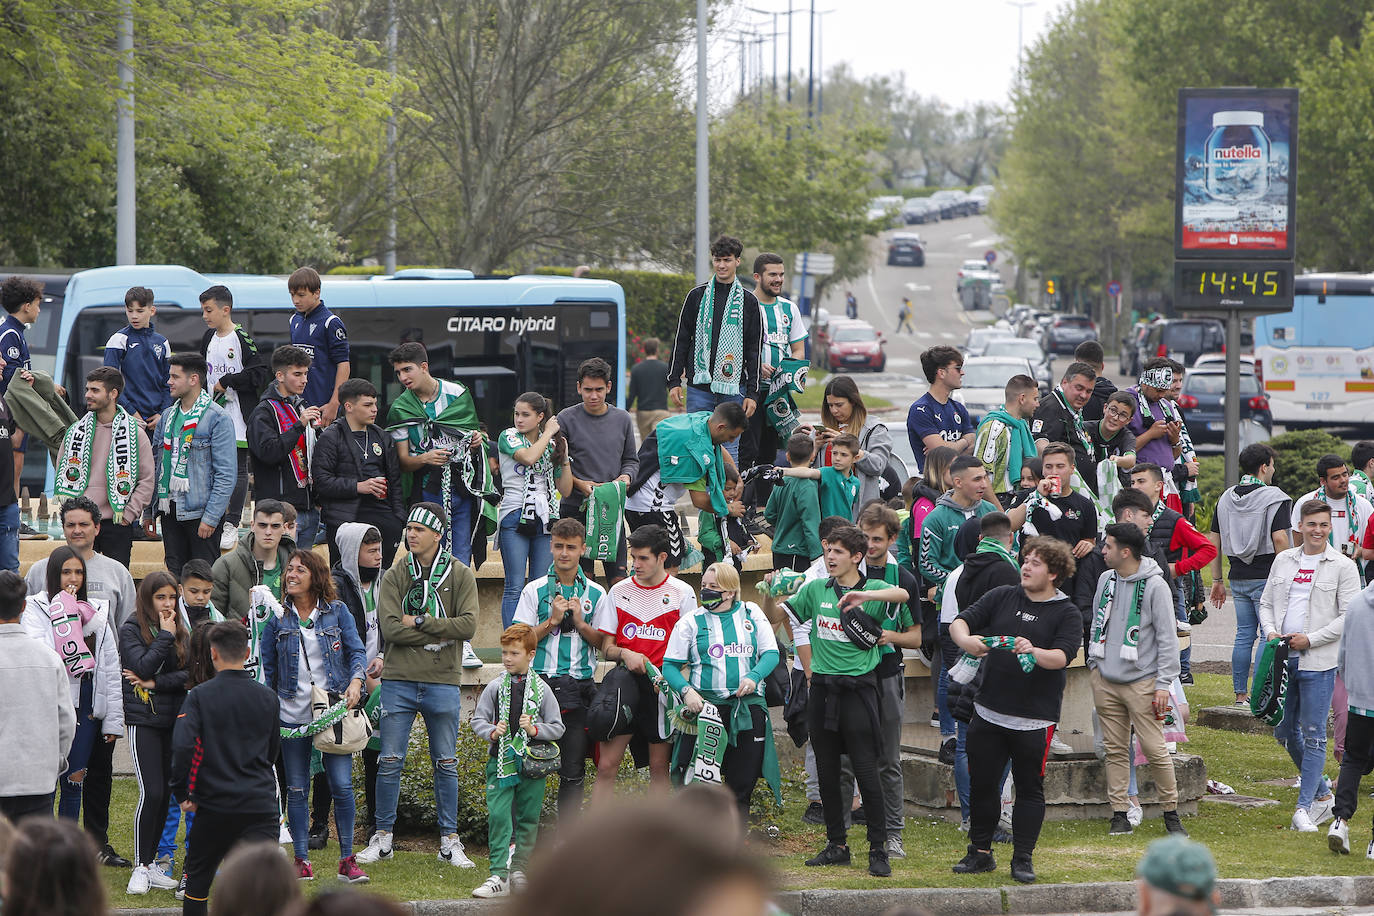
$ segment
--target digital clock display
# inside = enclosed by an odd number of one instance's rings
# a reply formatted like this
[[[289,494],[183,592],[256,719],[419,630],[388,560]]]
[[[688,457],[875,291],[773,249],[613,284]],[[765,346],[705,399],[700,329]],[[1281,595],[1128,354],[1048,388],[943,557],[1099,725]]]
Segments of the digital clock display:
[[[1176,286],[1177,307],[1184,309],[1235,309],[1287,311],[1293,306],[1294,272],[1292,262],[1234,262],[1191,261],[1176,263]]]

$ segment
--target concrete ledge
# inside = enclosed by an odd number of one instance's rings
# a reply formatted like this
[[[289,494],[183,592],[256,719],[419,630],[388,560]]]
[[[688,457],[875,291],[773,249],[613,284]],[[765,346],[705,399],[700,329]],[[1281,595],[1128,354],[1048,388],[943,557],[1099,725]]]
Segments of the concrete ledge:
[[[1077,912],[1109,913],[1134,911],[1136,891],[1134,881],[1049,885],[1019,885],[977,888],[915,888],[885,887],[869,890],[841,890],[821,889],[790,891],[776,895],[775,902],[792,916],[878,916],[894,906],[916,907],[945,916],[989,916]],[[1291,912],[1308,908],[1368,906],[1374,899],[1374,876],[1312,876],[1262,879],[1223,879],[1218,882],[1222,910],[1264,910],[1270,912]],[[459,899],[404,902],[401,908],[415,916],[485,916],[502,910],[504,902]],[[117,909],[111,912],[131,916],[178,916],[179,908]]]
[[[1046,765],[1044,785],[1047,819],[1109,818],[1112,813],[1108,802],[1105,765],[1094,757],[1069,759],[1051,758]],[[951,806],[953,783],[953,767],[927,755],[904,754],[902,760],[907,812],[917,816],[931,816],[954,820],[958,818],[957,802]],[[1179,812],[1185,816],[1196,815],[1198,802],[1206,793],[1206,767],[1201,756],[1180,753],[1172,755],[1179,792]],[[1148,817],[1159,816],[1158,795],[1147,765],[1137,768],[1141,800]]]
[[[1202,707],[1198,712],[1195,724],[1215,729],[1226,730],[1249,734],[1260,734],[1267,735],[1272,733],[1273,728],[1254,716],[1248,707],[1233,706]]]

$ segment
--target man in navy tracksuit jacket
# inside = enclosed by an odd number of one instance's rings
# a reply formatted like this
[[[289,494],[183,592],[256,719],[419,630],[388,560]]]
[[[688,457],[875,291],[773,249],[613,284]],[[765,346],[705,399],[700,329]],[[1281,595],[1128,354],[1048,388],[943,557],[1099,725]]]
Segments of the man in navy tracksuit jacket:
[[[339,409],[337,387],[350,377],[350,352],[347,331],[342,320],[328,309],[321,300],[321,282],[319,274],[313,268],[303,267],[294,272],[288,280],[288,286],[296,312],[290,320],[291,343],[307,352],[312,358],[307,385],[303,396],[306,404],[322,408],[321,429],[332,423]]]
[[[171,402],[168,386],[171,350],[167,339],[152,328],[152,321],[156,310],[153,304],[154,293],[146,287],[131,287],[126,294],[125,309],[129,324],[110,337],[105,346],[103,364],[118,369],[125,377],[126,389],[121,393],[120,404],[142,422],[150,435],[161,413]]]

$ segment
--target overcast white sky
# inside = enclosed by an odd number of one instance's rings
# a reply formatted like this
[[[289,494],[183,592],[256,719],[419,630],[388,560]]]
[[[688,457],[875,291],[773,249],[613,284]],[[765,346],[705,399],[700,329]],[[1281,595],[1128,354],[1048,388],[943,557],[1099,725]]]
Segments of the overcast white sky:
[[[956,107],[975,101],[1007,102],[1015,74],[1017,53],[1018,9],[1001,0],[816,0],[816,11],[837,10],[820,18],[817,32],[824,58],[816,64],[818,71],[831,69],[838,61],[846,61],[860,77],[905,72],[907,86],[924,95],[937,97]],[[751,23],[767,34],[768,40],[761,45],[764,82],[772,81],[772,17],[750,12],[745,7],[781,12],[787,10],[788,0],[736,0],[734,11],[723,16],[712,42],[712,77],[739,91],[739,46],[728,42],[730,22],[746,29]],[[1070,4],[1068,0],[1039,0],[1024,10],[1024,41],[1027,48],[1047,27],[1052,17]],[[810,0],[793,0],[793,72],[804,74],[807,62],[807,25]],[[779,79],[785,74],[786,16],[779,16]],[[722,87],[712,86],[713,97]]]

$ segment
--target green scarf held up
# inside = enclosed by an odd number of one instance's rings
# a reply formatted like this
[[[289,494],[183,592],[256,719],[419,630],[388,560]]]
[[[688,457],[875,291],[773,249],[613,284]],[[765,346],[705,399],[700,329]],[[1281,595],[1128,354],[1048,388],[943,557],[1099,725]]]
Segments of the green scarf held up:
[[[123,512],[131,497],[139,476],[139,444],[137,423],[123,407],[117,407],[111,426],[111,439],[105,469],[108,498],[116,525],[122,522]],[[53,494],[61,501],[86,494],[92,475],[92,460],[97,418],[92,410],[66,431],[57,460]]]
[[[505,733],[498,739],[497,760],[497,783],[502,786],[514,785],[520,779],[521,765],[530,741],[529,735],[514,722],[510,722]],[[544,694],[543,680],[531,670],[526,676],[526,684],[521,711],[523,715],[528,715],[532,721],[537,721]],[[509,672],[504,672],[498,690],[498,721],[510,715],[511,697],[514,678]]]
[[[1089,650],[1089,657],[1105,658],[1106,648],[1106,636],[1117,582],[1122,580],[1114,573],[1108,577],[1094,612]],[[1124,660],[1133,661],[1138,658],[1138,647],[1141,625],[1141,611],[1147,579],[1142,578],[1135,582],[1121,648],[1118,655]]]
[[[765,391],[763,405],[767,419],[777,432],[780,440],[785,442],[800,425],[801,416],[790,395],[805,393],[809,363],[805,360],[783,357],[773,375],[764,380]]]
[[[623,517],[627,486],[624,481],[613,481],[597,485],[585,502],[586,532],[586,556],[592,560],[613,561],[617,555],[623,524]]]
[[[744,357],[743,313],[744,295],[739,279],[735,277],[731,282],[726,305],[720,326],[718,339],[713,339],[715,282],[714,278],[706,283],[700,300],[694,338],[692,383],[697,385],[709,384],[711,391],[718,394],[733,395],[739,393]]]

